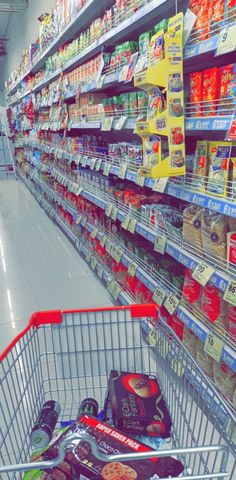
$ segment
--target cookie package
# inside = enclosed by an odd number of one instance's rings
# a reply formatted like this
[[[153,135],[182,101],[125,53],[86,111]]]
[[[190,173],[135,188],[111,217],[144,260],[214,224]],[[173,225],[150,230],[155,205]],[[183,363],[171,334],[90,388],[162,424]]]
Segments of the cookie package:
[[[155,375],[149,375],[111,370],[108,384],[109,394],[111,401],[114,425],[123,431],[152,436],[158,436],[164,438],[170,437],[171,419]]]

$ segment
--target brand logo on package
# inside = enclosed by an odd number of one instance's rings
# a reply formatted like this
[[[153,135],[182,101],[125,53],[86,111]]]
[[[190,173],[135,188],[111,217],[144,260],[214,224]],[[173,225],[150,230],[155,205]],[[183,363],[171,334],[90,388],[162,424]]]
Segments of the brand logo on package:
[[[161,119],[157,119],[156,122],[156,129],[158,130],[162,130],[166,128],[167,126],[166,119],[164,118],[159,118]]]

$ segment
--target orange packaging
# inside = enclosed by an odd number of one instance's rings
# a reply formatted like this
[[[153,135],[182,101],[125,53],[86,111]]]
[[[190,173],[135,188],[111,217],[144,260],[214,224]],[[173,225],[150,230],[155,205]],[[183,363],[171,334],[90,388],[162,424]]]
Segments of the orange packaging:
[[[216,105],[216,101],[219,97],[220,90],[221,70],[216,67],[214,67],[203,71],[202,97],[203,102],[203,109],[202,116],[215,116],[217,107]]]
[[[209,8],[209,0],[190,0],[190,8],[197,17],[197,19],[194,27],[196,30],[196,41],[202,41],[208,38],[209,38],[209,18],[208,14]]]
[[[201,112],[202,92],[202,86],[203,76],[202,72],[193,72],[191,73],[190,74],[190,102],[197,105],[195,105],[191,106],[190,116],[201,116]]]

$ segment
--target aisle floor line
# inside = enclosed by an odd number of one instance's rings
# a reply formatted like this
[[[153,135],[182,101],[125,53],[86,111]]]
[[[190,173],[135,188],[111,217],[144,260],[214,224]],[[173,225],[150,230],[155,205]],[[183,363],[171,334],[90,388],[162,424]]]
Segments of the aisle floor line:
[[[94,274],[69,241],[56,225],[49,219],[23,184],[18,180],[0,178],[0,352],[4,349],[8,344],[24,327],[28,322],[31,314],[38,310],[80,308],[112,305],[111,298],[106,290],[97,279]]]

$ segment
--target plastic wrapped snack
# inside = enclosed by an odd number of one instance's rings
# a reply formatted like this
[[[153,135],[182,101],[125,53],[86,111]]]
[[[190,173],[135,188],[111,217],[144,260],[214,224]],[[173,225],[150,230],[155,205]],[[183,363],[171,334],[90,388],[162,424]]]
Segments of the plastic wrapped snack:
[[[224,396],[231,401],[233,401],[234,394],[236,386],[236,375],[228,366],[223,363],[220,363],[214,362],[213,370],[214,374],[214,380],[217,387]]]
[[[202,288],[200,284],[195,280],[192,277],[192,271],[188,269],[186,269],[183,290],[182,295],[184,300],[189,304],[195,308],[200,309],[201,296],[202,292]]]
[[[217,330],[223,334],[227,329],[227,318],[226,309],[227,305],[223,298],[223,293],[212,284],[208,283],[204,289],[201,296],[201,311],[207,320],[209,322],[215,326]]]
[[[226,238],[227,230],[227,225],[226,218],[224,215],[214,212],[205,210],[202,219],[202,226],[201,230],[203,247],[206,253],[212,255],[216,259],[226,259],[227,243],[227,236]]]
[[[213,358],[209,356],[205,351],[204,353],[204,344],[199,338],[197,341],[197,361],[200,366],[210,378],[213,378],[214,377],[214,373],[213,366],[214,362]]]
[[[194,205],[190,205],[185,208],[183,215],[183,240],[189,243],[198,247],[202,248],[201,226],[204,209]]]

